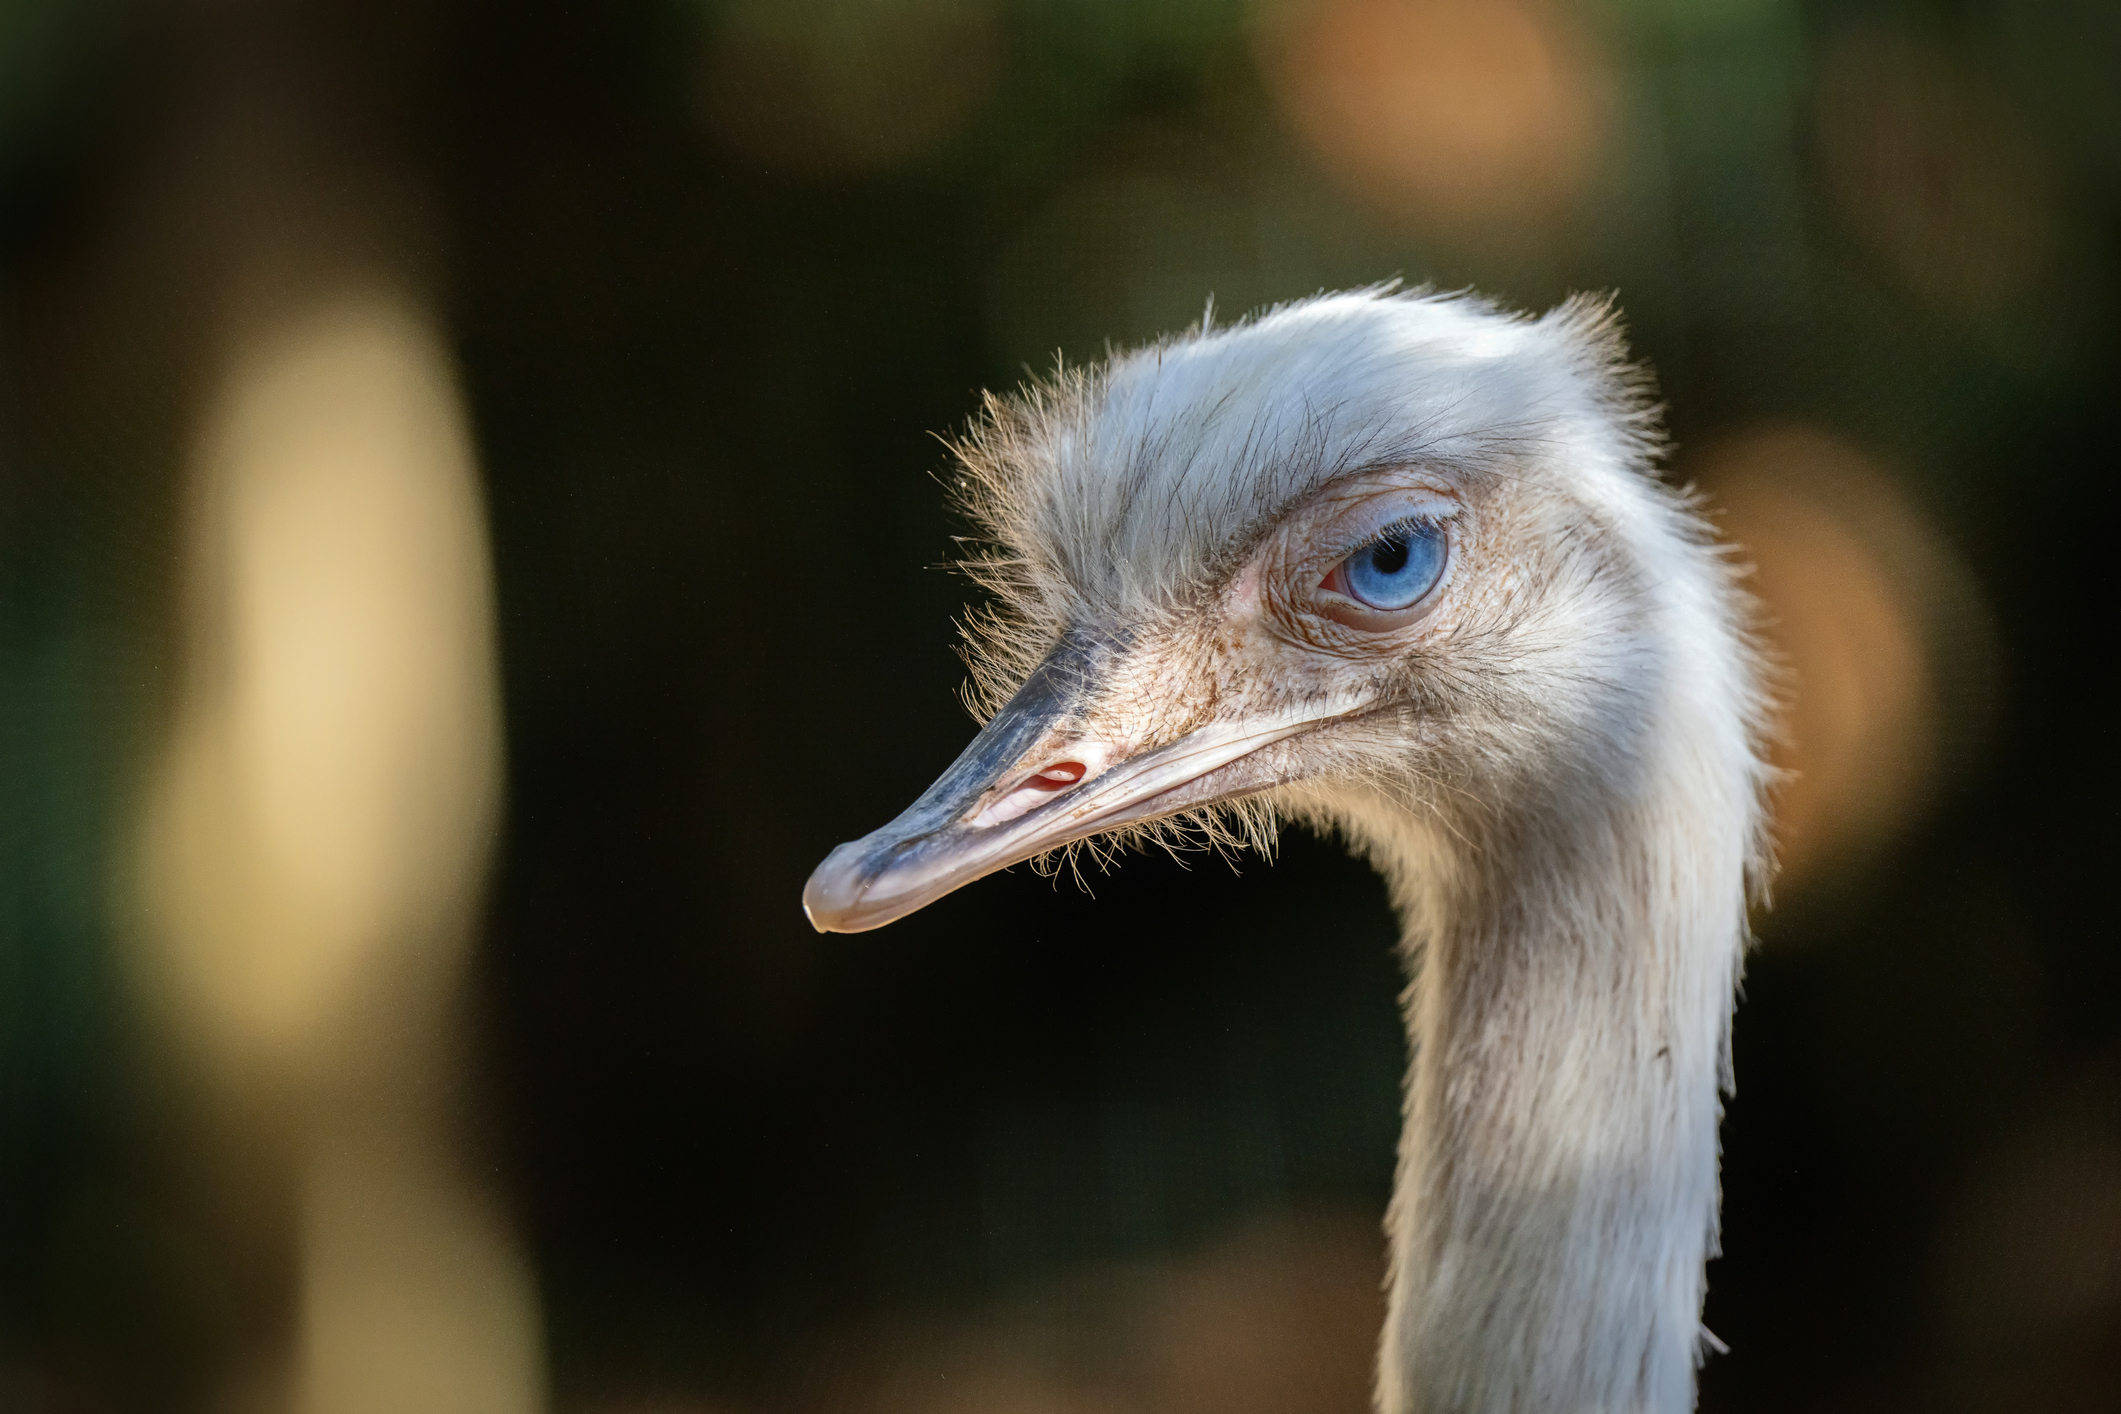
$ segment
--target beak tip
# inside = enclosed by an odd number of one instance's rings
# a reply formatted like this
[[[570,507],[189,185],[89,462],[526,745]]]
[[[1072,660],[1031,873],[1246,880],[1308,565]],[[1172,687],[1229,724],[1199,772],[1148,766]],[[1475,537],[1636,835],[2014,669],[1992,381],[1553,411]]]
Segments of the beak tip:
[[[859,903],[869,881],[866,871],[860,867],[860,852],[855,846],[843,844],[832,851],[816,868],[806,883],[801,900],[805,919],[819,933],[857,931],[846,926],[850,914]]]
[[[834,931],[832,924],[839,910],[833,909],[823,896],[824,891],[820,889],[818,876],[815,872],[805,886],[801,905],[805,920],[817,932],[822,934]]]

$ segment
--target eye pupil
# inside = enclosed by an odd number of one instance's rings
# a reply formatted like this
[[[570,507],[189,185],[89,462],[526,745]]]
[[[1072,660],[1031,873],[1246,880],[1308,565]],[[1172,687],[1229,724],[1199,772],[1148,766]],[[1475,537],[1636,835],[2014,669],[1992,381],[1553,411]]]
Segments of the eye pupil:
[[[1404,570],[1408,562],[1410,550],[1407,533],[1396,528],[1374,544],[1370,551],[1371,566],[1377,573],[1394,576]]]
[[[1434,521],[1415,519],[1396,523],[1350,555],[1343,565],[1344,582],[1352,597],[1373,608],[1391,611],[1410,607],[1424,597],[1440,579],[1446,559],[1446,540],[1442,527]]]

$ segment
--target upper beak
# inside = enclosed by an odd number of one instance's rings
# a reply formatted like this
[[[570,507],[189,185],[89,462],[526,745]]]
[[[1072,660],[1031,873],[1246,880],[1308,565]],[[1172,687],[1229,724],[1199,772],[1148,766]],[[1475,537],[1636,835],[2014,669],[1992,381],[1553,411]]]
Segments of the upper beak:
[[[896,820],[861,839],[840,845],[814,871],[804,890],[803,910],[817,931],[856,932],[883,926],[980,877],[1085,837],[1253,789],[1268,782],[1207,779],[1239,759],[1316,724],[1317,717],[1208,723],[1167,744],[1129,754],[1125,744],[1101,739],[1082,727],[1083,714],[1099,691],[1098,653],[1084,640],[1071,634],[1037,669],[936,782]],[[1056,766],[1059,783],[1039,775]]]

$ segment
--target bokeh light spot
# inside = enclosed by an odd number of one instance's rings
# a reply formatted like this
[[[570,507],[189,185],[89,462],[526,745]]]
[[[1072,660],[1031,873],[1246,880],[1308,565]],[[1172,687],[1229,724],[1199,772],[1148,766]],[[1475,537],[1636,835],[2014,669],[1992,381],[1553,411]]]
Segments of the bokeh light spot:
[[[1966,647],[1985,642],[1985,623],[1966,573],[1936,530],[1875,463],[1848,444],[1818,429],[1786,424],[1755,429],[1715,446],[1690,469],[1708,488],[1729,536],[1754,570],[1752,585],[1765,608],[1764,635],[1787,673],[1776,764],[1788,773],[1776,797],[1776,831],[1784,884],[1801,885],[1815,877],[1847,873],[1898,835],[1930,797],[1940,768],[1976,721],[1988,663],[1977,649],[1949,675],[1961,720],[1949,727],[1941,718],[1946,679],[1934,646],[1948,640]]]
[[[1280,110],[1330,172],[1367,203],[1418,225],[1487,225],[1541,215],[1563,206],[1579,191],[1593,166],[1608,126],[1610,77],[1588,36],[1559,11],[1531,0],[1294,0],[1268,9],[1257,31],[1260,63]]]

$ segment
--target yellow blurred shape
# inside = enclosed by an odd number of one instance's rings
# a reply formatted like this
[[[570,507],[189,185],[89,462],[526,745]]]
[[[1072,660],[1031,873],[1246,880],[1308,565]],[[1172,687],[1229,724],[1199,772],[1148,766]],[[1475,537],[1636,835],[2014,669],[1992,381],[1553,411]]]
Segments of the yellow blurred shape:
[[[379,293],[334,301],[242,345],[206,414],[191,469],[185,614],[186,670],[171,743],[149,810],[145,884],[158,955],[180,1017],[211,1048],[274,1067],[311,1065],[366,974],[447,964],[459,950],[489,852],[500,767],[489,571],[469,440],[440,341],[408,303]]]
[[[390,1126],[362,1126],[317,1144],[303,1174],[301,1328],[294,1407],[306,1414],[367,1414],[383,1410],[444,1414],[527,1414],[542,1405],[538,1314],[533,1277],[516,1250],[502,1214],[430,1144],[407,1141]]]
[[[1975,315],[1994,311],[2026,292],[2049,267],[2056,238],[2053,186],[2040,146],[2000,94],[1935,49],[1903,34],[1866,23],[1846,26],[1827,46],[1821,60],[1816,105],[1818,137],[1827,187],[1852,227],[1926,300],[1944,309]]]
[[[708,38],[698,75],[700,112],[713,138],[727,150],[758,162],[808,175],[859,173],[889,167],[919,154],[957,131],[990,95],[1002,67],[1005,46],[999,21],[986,0],[737,0],[718,19]]]
[[[1609,125],[1610,79],[1591,40],[1561,12],[1537,0],[1289,0],[1269,7],[1257,32],[1260,63],[1279,108],[1332,174],[1370,204],[1420,225],[1493,226],[1552,212],[1568,203],[1589,176]]]
[[[1896,834],[1926,800],[1941,757],[1940,691],[1932,645],[1954,626],[1963,642],[1978,641],[1981,623],[1944,624],[1943,619],[1977,617],[1970,585],[1941,538],[1879,468],[1854,448],[1818,429],[1786,424],[1755,429],[1714,448],[1690,469],[1709,490],[1732,540],[1755,569],[1754,586],[1766,610],[1765,636],[1787,670],[1786,700],[1776,760],[1789,774],[1777,796],[1775,816],[1783,879],[1792,883],[1853,867]]]
[[[259,1376],[267,1404],[313,1414],[533,1414],[543,1403],[535,1284],[482,1180],[457,1159],[461,1069],[456,994],[491,848],[500,783],[500,736],[489,561],[471,441],[442,339],[413,299],[381,280],[250,311],[209,388],[185,476],[182,666],[167,748],[148,788],[140,870],[143,978],[218,1117],[201,1130],[238,1154],[223,1182],[259,1203],[234,1219],[245,1237],[272,1230],[272,1202],[293,1199],[299,1301],[290,1374]]]

